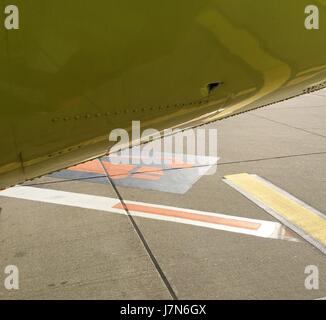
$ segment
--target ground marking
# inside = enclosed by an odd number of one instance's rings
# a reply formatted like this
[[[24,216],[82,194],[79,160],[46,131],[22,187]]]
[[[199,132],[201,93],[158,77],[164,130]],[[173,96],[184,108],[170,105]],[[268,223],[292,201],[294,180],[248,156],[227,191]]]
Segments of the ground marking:
[[[246,218],[226,215],[217,213],[208,212],[157,205],[139,202],[125,201],[130,213],[134,216],[150,219],[165,221],[190,225],[243,234],[266,238],[287,240],[292,241],[299,241],[293,235],[289,234],[284,226],[280,223]],[[45,203],[62,205],[126,215],[125,211],[118,199],[92,195],[53,190],[22,186],[18,186],[0,192],[0,196],[41,202]]]
[[[325,254],[326,254],[326,216],[320,212],[264,179],[256,175],[244,174],[238,174],[226,176],[224,180],[225,182],[262,208],[284,224],[315,246]]]

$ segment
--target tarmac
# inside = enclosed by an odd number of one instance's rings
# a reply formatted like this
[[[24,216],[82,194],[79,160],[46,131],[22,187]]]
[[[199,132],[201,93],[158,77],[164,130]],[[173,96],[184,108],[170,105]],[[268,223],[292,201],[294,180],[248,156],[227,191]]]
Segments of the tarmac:
[[[0,299],[306,299],[318,299],[326,297],[326,264],[325,253],[291,229],[291,223],[288,228],[265,207],[258,205],[238,190],[225,183],[225,177],[245,173],[259,176],[318,212],[323,220],[326,209],[326,89],[309,95],[303,96],[205,126],[218,129],[218,156],[217,171],[212,175],[203,175],[193,181],[188,189],[179,193],[162,191],[147,185],[144,189],[140,178],[136,186],[116,183],[114,189],[108,180],[97,183],[91,179],[73,179],[54,176],[48,176],[24,184],[27,188],[24,197],[16,192],[12,198],[0,193]],[[254,224],[281,226],[289,237],[259,236],[245,233]],[[19,290],[7,290],[2,284],[7,276],[3,271],[7,265],[15,265],[19,270]],[[318,267],[318,288],[310,290],[304,285],[308,276],[305,272],[308,266]],[[179,175],[166,184],[182,184],[182,176],[187,177],[190,168],[176,168]],[[117,208],[120,201],[129,208],[128,214],[123,214],[125,207]],[[112,207],[101,207],[100,202],[112,203]],[[39,190],[32,200],[32,190]],[[324,237],[326,230],[320,229],[320,234]],[[198,220],[198,215],[205,218],[205,222]],[[78,205],[78,198],[86,200]],[[145,210],[156,210],[154,214]],[[154,183],[161,184],[159,178]]]

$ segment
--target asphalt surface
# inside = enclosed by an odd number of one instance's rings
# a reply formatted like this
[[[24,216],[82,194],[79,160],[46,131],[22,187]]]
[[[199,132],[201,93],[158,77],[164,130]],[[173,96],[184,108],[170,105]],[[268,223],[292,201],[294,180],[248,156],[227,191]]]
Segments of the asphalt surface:
[[[267,239],[170,222],[119,215],[93,210],[4,197],[0,197],[0,284],[4,281],[6,276],[3,271],[7,265],[16,265],[19,269],[19,290],[9,291],[0,285],[0,299],[171,299],[175,296],[179,299],[318,299],[326,296],[326,256],[302,238],[299,242]],[[326,90],[211,124],[205,128],[219,128],[218,155],[220,160],[215,174],[203,176],[184,195],[130,187],[118,186],[116,191],[110,184],[96,183],[88,181],[61,181],[52,177],[45,177],[26,184],[34,187],[114,198],[118,198],[117,192],[125,200],[156,204],[270,221],[277,221],[272,216],[223,182],[223,176],[245,172],[261,176],[321,212],[326,212]],[[305,286],[305,268],[310,265],[319,267],[319,290],[307,290]]]

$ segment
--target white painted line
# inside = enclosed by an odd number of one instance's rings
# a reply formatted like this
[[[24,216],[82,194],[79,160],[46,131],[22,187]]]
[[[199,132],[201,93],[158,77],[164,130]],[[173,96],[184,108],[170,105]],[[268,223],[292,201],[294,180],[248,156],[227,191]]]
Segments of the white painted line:
[[[286,230],[280,223],[261,220],[251,219],[208,212],[164,206],[138,202],[126,201],[130,213],[134,216],[156,220],[172,222],[219,230],[265,238],[278,239],[282,239],[292,241],[297,241],[299,240],[286,234]],[[84,194],[61,191],[22,186],[18,186],[0,192],[0,196],[5,197],[36,201],[45,203],[76,207],[80,208],[126,215],[126,213],[118,199]]]

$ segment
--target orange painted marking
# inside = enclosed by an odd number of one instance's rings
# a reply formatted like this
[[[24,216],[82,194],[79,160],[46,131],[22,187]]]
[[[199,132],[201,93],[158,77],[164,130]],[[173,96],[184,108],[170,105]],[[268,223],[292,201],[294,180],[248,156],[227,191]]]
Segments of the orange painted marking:
[[[161,179],[161,178],[162,177],[153,175],[141,174],[134,174],[133,173],[132,178],[144,180],[157,181]]]
[[[223,225],[231,227],[242,228],[252,230],[258,230],[262,224],[250,222],[229,218],[215,217],[213,216],[203,215],[182,211],[167,209],[148,206],[142,205],[130,204],[126,204],[129,211],[140,212],[159,215],[185,219],[189,220],[202,222]],[[121,203],[117,203],[113,208],[118,209],[124,209]]]
[[[154,167],[146,167],[144,166],[137,170],[136,174],[133,174],[132,178],[144,180],[156,181],[160,180],[164,173],[162,169]]]
[[[142,168],[138,169],[136,173],[138,174],[147,173],[155,175],[159,175],[163,176],[164,174],[162,169],[161,168],[153,167],[140,167]]]
[[[70,168],[67,170],[77,171],[88,172],[100,174],[105,174],[103,168],[98,160],[93,160]]]
[[[171,162],[170,167],[174,169],[192,168],[194,166],[191,164],[183,163]]]
[[[114,164],[106,162],[103,163],[113,180],[114,179],[123,179],[128,177],[129,176],[129,172],[135,168],[135,166],[133,165],[119,164]],[[86,163],[85,163],[69,168],[69,170],[76,171],[87,172],[101,174],[105,174],[105,173],[101,164],[98,160],[93,160]]]
[[[105,162],[103,164],[110,175],[112,179],[117,180],[124,179],[130,177],[137,179],[151,181],[159,181],[164,174],[163,168],[144,166],[140,167],[133,175],[129,175],[131,171],[136,168],[136,165],[128,164],[117,164]],[[91,173],[106,175],[100,162],[96,159],[70,168],[67,170],[75,171]],[[171,160],[170,167],[175,169],[182,168],[189,168],[194,167],[190,164],[177,162]]]
[[[114,164],[106,162],[104,162],[104,165],[105,167],[108,171],[112,179],[116,180],[121,179],[127,178],[129,176],[129,172],[135,168],[135,165],[119,164]]]

